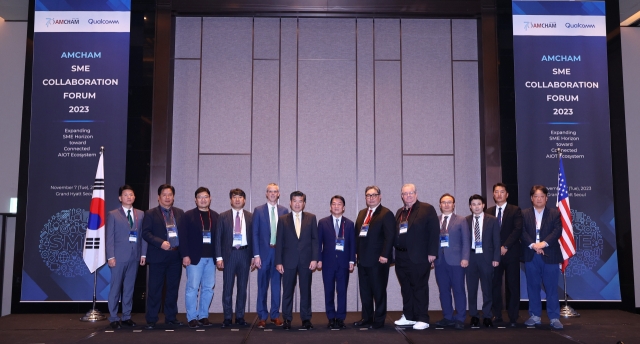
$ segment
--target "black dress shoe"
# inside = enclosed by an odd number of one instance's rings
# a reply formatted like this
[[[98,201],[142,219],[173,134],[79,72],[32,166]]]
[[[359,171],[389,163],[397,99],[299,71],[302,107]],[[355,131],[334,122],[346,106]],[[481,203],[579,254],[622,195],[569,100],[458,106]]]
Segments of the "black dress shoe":
[[[341,329],[345,329],[347,328],[344,322],[345,321],[341,319],[337,319],[335,323],[335,327],[333,328]]]
[[[122,320],[121,324],[127,326],[131,327],[135,327],[136,325],[137,324],[130,319],[128,319],[123,321]]]
[[[156,324],[155,322],[150,322],[145,326],[145,330],[146,329],[150,330],[155,328]]]
[[[500,317],[493,316],[491,319],[493,323],[500,323],[504,322],[502,318]]]
[[[487,318],[484,318],[483,321],[484,326],[490,328],[494,327],[493,326],[493,323],[491,319]]]
[[[168,325],[179,326],[185,325],[183,323],[177,320],[171,320],[164,322]]]
[[[304,320],[302,323],[302,329],[309,330],[313,329],[313,326],[310,320]]]
[[[291,328],[291,321],[289,320],[284,320],[282,327],[285,330],[290,330]]]
[[[455,321],[444,318],[435,323],[436,326],[443,327],[453,326],[457,323]]]
[[[115,330],[116,329],[120,329],[121,327],[119,321],[114,321],[110,323],[110,327]]]
[[[457,330],[464,330],[464,328],[465,328],[463,323],[459,321],[458,321],[456,322],[455,323],[454,328]]]
[[[232,323],[231,319],[224,319],[224,320],[221,327],[224,328],[231,326]]]
[[[244,318],[236,318],[236,324],[242,326],[246,326],[250,324],[246,322]]]
[[[372,321],[363,319],[360,320],[354,323],[354,326],[357,327],[366,327],[372,324]]]
[[[330,320],[329,318],[329,322],[327,327],[330,328],[335,328],[336,323],[336,319],[335,318],[331,318]]]
[[[384,323],[374,323],[368,328],[373,329],[379,329],[384,327]]]
[[[473,327],[478,327],[479,323],[479,318],[477,317],[472,317],[471,319],[470,326]]]

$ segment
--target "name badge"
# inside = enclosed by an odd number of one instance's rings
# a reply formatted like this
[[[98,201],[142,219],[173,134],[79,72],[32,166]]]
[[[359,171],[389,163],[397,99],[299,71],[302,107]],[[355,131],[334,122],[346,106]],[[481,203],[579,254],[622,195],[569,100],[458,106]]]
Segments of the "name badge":
[[[336,251],[344,251],[345,238],[336,238]]]
[[[136,243],[137,241],[137,231],[130,231],[129,238],[129,242],[132,243]]]
[[[211,232],[209,231],[203,231],[203,244],[211,244]]]
[[[406,221],[399,223],[399,234],[403,234],[407,233],[408,226],[408,222]]]
[[[440,247],[449,247],[449,235],[441,235],[440,238]]]
[[[234,232],[233,237],[233,242],[232,246],[241,246],[242,244],[242,234],[235,234]]]
[[[366,237],[368,232],[369,226],[369,224],[363,224],[361,228],[361,230],[359,236],[362,237]]]
[[[168,236],[168,238],[176,238],[177,236],[177,231],[175,226],[167,226]]]
[[[482,244],[482,242],[475,242],[475,253],[478,254],[483,253]]]

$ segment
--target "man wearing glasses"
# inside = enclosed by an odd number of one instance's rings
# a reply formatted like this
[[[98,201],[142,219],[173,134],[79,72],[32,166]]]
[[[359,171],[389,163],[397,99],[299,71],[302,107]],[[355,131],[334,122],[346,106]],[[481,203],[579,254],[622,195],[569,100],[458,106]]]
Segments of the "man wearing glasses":
[[[357,327],[369,327],[375,329],[382,328],[386,317],[387,305],[387,295],[386,291],[388,280],[390,259],[393,247],[395,219],[391,211],[387,208],[381,205],[381,193],[378,186],[368,186],[365,190],[365,195],[367,207],[359,212],[355,225],[357,239],[356,246],[360,296],[362,304],[362,319],[353,324]]]
[[[432,264],[437,257],[439,245],[439,222],[437,214],[433,206],[427,203],[418,201],[416,186],[412,184],[405,184],[401,189],[401,195],[404,205],[396,212],[395,221],[395,234],[394,238],[396,273],[400,284],[403,301],[403,315],[395,324],[401,326],[407,326],[412,325],[414,330],[423,330],[429,327],[428,305],[429,301],[429,287],[428,283]]]

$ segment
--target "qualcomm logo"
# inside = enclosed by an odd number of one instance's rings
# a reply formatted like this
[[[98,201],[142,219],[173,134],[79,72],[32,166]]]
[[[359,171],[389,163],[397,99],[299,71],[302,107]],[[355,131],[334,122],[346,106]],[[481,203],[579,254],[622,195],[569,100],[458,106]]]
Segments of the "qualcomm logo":
[[[548,28],[555,29],[556,27],[556,23],[554,22],[543,23],[531,22],[526,21],[524,26],[524,30],[527,31],[529,28],[534,29],[543,29]]]
[[[569,29],[595,29],[597,25],[593,24],[574,23],[567,23],[569,22],[565,23],[565,27]]]
[[[100,19],[88,19],[88,24],[93,25],[104,25],[115,24],[119,24],[119,20]]]
[[[79,18],[65,19],[46,18],[46,26],[64,24],[68,25],[70,24],[74,24],[76,25],[80,24]]]

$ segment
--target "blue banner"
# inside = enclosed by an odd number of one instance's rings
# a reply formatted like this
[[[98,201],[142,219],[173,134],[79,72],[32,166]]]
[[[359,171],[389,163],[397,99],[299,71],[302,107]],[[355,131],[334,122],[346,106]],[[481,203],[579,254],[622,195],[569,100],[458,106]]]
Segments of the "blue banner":
[[[92,187],[101,146],[105,146],[105,198],[108,211],[119,206],[117,190],[124,183],[126,162],[130,7],[130,0],[69,0],[65,1],[37,0],[34,24],[31,119],[29,157],[29,178],[27,196],[26,225],[21,302],[63,301],[91,301],[93,297],[93,276],[83,261],[82,252],[92,194]],[[107,300],[109,290],[110,270],[104,267],[98,270],[97,301]]]
[[[549,188],[549,207],[556,207],[558,152],[562,152],[569,191],[574,233],[577,249],[566,270],[568,299],[588,301],[595,300],[620,301],[620,297],[613,202],[607,62],[607,50],[604,2],[528,1],[513,1],[514,54],[518,164],[519,204],[523,209],[531,206],[529,191],[532,185],[539,183]],[[528,299],[524,272],[521,274],[521,298]],[[561,277],[558,287],[564,291],[564,285]]]

